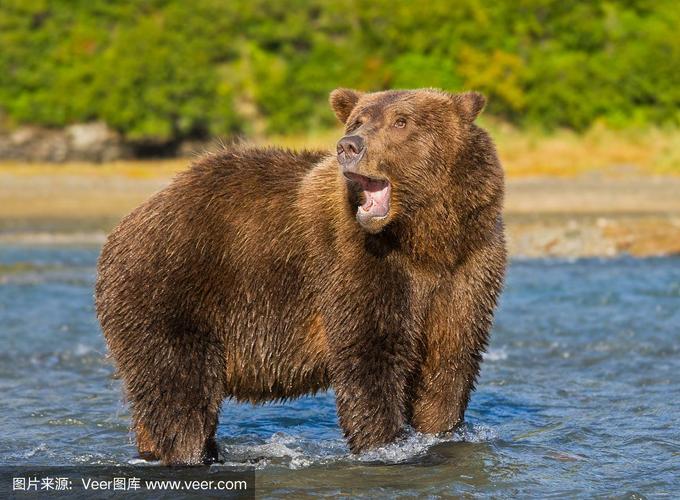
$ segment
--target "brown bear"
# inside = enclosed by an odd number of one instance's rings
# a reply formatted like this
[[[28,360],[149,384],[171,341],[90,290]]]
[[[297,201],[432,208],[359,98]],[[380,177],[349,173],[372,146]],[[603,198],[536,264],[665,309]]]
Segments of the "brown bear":
[[[389,91],[370,93],[337,88],[329,97],[333,109],[347,130],[334,153],[236,146],[202,157],[166,187],[128,215],[109,236],[99,259],[96,302],[98,317],[127,394],[140,455],[170,464],[194,464],[218,458],[214,438],[221,402],[226,398],[253,403],[294,398],[333,387],[340,423],[352,453],[395,441],[409,425],[425,434],[449,431],[461,422],[479,371],[506,265],[502,208],[504,188],[503,173],[489,135],[473,123],[486,101],[476,92],[453,94],[433,89]]]

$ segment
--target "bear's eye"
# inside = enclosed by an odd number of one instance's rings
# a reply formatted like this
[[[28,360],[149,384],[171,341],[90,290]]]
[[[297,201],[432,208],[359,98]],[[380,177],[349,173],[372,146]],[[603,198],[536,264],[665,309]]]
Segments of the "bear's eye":
[[[404,128],[406,125],[406,119],[404,118],[399,118],[395,121],[394,126],[394,127],[399,128]]]

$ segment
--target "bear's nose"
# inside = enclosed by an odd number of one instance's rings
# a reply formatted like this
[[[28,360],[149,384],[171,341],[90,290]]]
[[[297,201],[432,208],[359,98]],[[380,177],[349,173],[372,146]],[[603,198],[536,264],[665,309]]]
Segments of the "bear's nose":
[[[350,135],[342,137],[337,145],[337,152],[338,160],[342,166],[358,162],[364,151],[365,145],[363,139],[357,135]]]

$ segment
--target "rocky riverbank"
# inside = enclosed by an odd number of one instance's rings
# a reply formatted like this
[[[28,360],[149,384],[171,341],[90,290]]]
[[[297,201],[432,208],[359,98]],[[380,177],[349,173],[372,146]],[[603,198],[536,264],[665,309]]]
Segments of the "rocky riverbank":
[[[631,175],[616,177],[589,174],[577,177],[559,179],[549,178],[510,179],[507,186],[506,217],[510,251],[512,255],[531,257],[553,256],[560,257],[613,256],[624,254],[643,257],[659,255],[680,254],[680,179],[676,177],[648,177]]]

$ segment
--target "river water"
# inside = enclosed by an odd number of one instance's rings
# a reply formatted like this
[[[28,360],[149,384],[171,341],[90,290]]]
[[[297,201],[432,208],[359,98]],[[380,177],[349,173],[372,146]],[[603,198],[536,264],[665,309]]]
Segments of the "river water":
[[[680,258],[631,259],[619,258],[606,260],[525,260],[512,263],[477,392],[472,397],[465,427],[443,439],[411,433],[404,442],[355,457],[349,455],[338,427],[332,392],[291,402],[257,407],[224,402],[217,438],[227,467],[256,469],[257,496],[332,496],[339,493],[365,497],[398,496],[552,497],[677,497],[680,493]],[[139,464],[129,431],[129,418],[93,312],[93,287],[97,246],[10,244],[0,246],[0,385],[2,392],[0,419],[0,465],[71,465],[85,469],[91,465]]]

